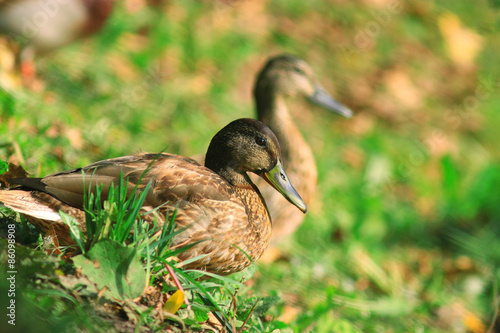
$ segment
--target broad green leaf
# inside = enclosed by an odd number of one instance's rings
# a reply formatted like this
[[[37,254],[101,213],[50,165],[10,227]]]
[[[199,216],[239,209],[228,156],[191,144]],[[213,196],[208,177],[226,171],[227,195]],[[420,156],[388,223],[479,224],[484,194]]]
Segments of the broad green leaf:
[[[195,308],[194,312],[195,316],[195,320],[198,322],[203,322],[207,321],[209,317],[207,312],[200,310],[196,310]]]
[[[86,275],[100,289],[107,288],[106,293],[110,296],[120,300],[133,299],[141,295],[145,287],[146,279],[146,275],[140,259],[140,254],[134,249],[123,246],[114,241],[105,239],[98,242],[84,255],[77,256],[73,259],[75,266],[82,269],[82,273]]]

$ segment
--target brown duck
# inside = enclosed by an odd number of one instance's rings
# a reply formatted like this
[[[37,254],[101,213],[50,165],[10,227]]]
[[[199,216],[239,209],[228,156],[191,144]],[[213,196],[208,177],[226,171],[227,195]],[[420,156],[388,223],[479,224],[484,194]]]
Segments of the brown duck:
[[[351,110],[331,97],[319,83],[312,69],[304,60],[292,55],[279,55],[270,58],[258,75],[254,88],[254,95],[258,119],[271,128],[276,135],[281,146],[283,164],[287,167],[288,174],[306,204],[311,201],[316,190],[317,180],[317,169],[312,151],[301,134],[286,106],[286,97],[301,97],[323,108],[340,114],[347,118],[352,116]],[[289,208],[282,198],[262,187],[262,192],[272,217],[273,225],[273,232],[271,244],[275,244],[295,231],[304,219],[304,215]]]
[[[282,167],[278,140],[271,130],[259,121],[248,119],[239,119],[230,123],[214,136],[207,151],[205,167],[186,157],[164,153],[157,154],[145,153],[100,161],[82,168],[61,172],[41,178],[24,178],[10,179],[11,183],[20,184],[17,188],[0,191],[0,202],[23,215],[44,233],[56,234],[61,243],[72,244],[68,229],[57,212],[62,211],[77,218],[83,229],[85,225],[83,210],[84,192],[96,184],[103,184],[105,189],[118,181],[121,172],[126,178],[131,189],[137,184],[143,189],[150,181],[152,186],[147,195],[143,209],[147,211],[160,206],[159,214],[163,219],[177,208],[176,228],[187,228],[174,238],[173,247],[179,247],[196,242],[198,243],[178,256],[182,261],[205,253],[205,257],[192,263],[189,267],[202,269],[219,274],[229,274],[243,269],[252,263],[247,256],[256,261],[268,246],[271,235],[271,221],[264,200],[246,172],[252,172],[262,177],[302,212],[306,212],[306,206],[289,181]]]
[[[0,33],[21,44],[21,51],[19,55],[20,66],[26,71],[33,70],[31,63],[36,56],[46,53],[68,44],[80,38],[88,36],[100,30],[112,12],[114,0],[80,0],[58,1],[22,0],[0,0]]]

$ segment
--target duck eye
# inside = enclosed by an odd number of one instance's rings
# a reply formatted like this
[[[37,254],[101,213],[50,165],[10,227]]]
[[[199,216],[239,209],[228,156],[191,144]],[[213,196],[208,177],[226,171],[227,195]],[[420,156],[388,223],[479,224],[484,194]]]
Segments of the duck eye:
[[[302,75],[306,73],[301,69],[297,67],[293,67],[293,70],[297,73],[302,74]]]
[[[266,144],[266,139],[265,139],[261,137],[257,137],[256,136],[255,141],[259,146],[265,146]]]

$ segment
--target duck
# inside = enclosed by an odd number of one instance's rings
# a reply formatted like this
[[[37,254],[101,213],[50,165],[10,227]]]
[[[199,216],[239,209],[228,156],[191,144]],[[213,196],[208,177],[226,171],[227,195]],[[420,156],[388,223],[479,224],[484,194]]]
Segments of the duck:
[[[287,168],[289,177],[294,183],[297,190],[301,195],[305,203],[309,204],[314,198],[318,180],[316,164],[312,150],[302,135],[286,105],[287,98],[304,98],[311,103],[347,118],[352,117],[353,113],[348,107],[334,99],[319,82],[311,66],[304,60],[297,56],[289,54],[281,54],[268,58],[265,64],[258,74],[254,86],[253,93],[257,118],[272,129],[281,145],[282,161]],[[272,246],[278,245],[292,234],[301,225],[305,216],[290,209],[281,198],[265,188],[262,188],[262,194],[267,204],[272,217],[273,225],[273,232],[271,242]],[[257,178],[255,184],[260,185]]]
[[[101,30],[107,20],[112,13],[114,0],[82,0],[60,1],[18,0],[10,0],[8,1],[0,1],[0,34],[7,36],[7,38],[20,44],[21,50],[18,55],[18,60],[21,72],[29,76],[35,73],[33,63],[35,57],[52,51],[68,44],[78,39],[89,36]]]
[[[263,123],[253,119],[241,118],[231,122],[213,137],[206,152],[205,167],[190,158],[170,153],[142,153],[99,161],[84,167],[56,173],[40,178],[16,178],[8,180],[14,187],[0,191],[0,201],[5,206],[23,215],[45,235],[56,235],[62,244],[73,245],[68,228],[63,222],[59,213],[61,211],[74,217],[85,233],[84,193],[102,184],[104,189],[118,182],[122,173],[130,192],[143,190],[150,184],[143,207],[144,212],[156,211],[163,224],[175,213],[176,230],[183,230],[173,238],[172,249],[191,246],[177,256],[182,261],[200,256],[198,260],[190,263],[185,267],[198,269],[221,275],[226,275],[243,270],[260,257],[270,242],[272,223],[266,204],[257,187],[247,174],[251,172],[261,177],[302,213],[307,212],[307,207],[291,183],[282,165],[280,145],[274,133]]]

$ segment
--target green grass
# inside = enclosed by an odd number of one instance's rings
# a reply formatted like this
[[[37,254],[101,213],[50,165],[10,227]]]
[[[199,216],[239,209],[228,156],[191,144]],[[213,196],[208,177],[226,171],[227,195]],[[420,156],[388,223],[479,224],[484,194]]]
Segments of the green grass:
[[[496,2],[405,1],[399,11],[393,14],[364,48],[356,40],[387,9],[389,2],[287,1],[185,1],[170,2],[159,8],[143,7],[133,10],[121,3],[103,31],[95,37],[69,46],[36,61],[40,84],[35,91],[24,88],[0,90],[0,159],[21,164],[35,176],[84,165],[94,161],[143,151],[180,153],[187,156],[205,152],[212,135],[234,118],[254,116],[251,91],[255,73],[269,55],[284,52],[295,53],[310,62],[324,87],[355,111],[353,119],[342,119],[296,99],[288,102],[315,154],[319,175],[319,192],[298,232],[280,246],[283,255],[273,264],[257,263],[258,272],[243,285],[222,280],[211,282],[212,297],[226,315],[235,314],[240,325],[256,300],[261,299],[249,322],[253,331],[290,330],[296,332],[458,332],[484,332],[492,323],[498,303],[500,220],[500,177],[498,139],[500,97],[498,93],[500,40],[498,32],[499,12]],[[26,247],[40,244],[31,225],[18,223],[17,239],[28,245],[18,248],[18,256],[35,257],[50,268],[42,273],[28,262],[19,279],[23,305],[18,314],[42,312],[37,321],[47,329],[73,321],[79,328],[102,327],[92,319],[102,310],[95,297],[60,285],[58,272],[74,276],[74,266]],[[468,66],[455,61],[447,49],[450,39],[443,32],[443,21],[449,13],[456,15],[463,27],[481,37],[480,50]],[[128,311],[137,317],[130,327],[160,327],[148,307]],[[208,310],[198,298],[199,307],[191,313],[185,310],[183,321],[201,328]],[[190,290],[199,288],[182,275],[181,279]],[[2,226],[17,217],[6,212]],[[464,40],[464,31],[453,27],[458,39]],[[236,311],[232,306],[230,294],[236,292]],[[473,327],[474,319],[483,324]],[[173,287],[161,292],[173,293]]]
[[[171,239],[184,230],[175,230],[175,211],[170,220],[160,226],[156,220],[147,221],[145,216],[154,212],[141,210],[149,185],[138,195],[128,195],[125,181],[121,178],[116,186],[110,185],[107,200],[101,199],[102,185],[88,191],[85,199],[86,233],[75,218],[61,212],[62,219],[69,227],[74,244],[61,249],[62,253],[56,257],[24,247],[14,248],[10,236],[1,240],[0,261],[10,271],[14,270],[15,287],[9,284],[1,285],[1,291],[8,295],[17,290],[21,297],[8,296],[17,301],[18,317],[31,311],[40,318],[45,318],[43,331],[49,331],[52,326],[60,332],[76,328],[81,330],[156,331],[167,329],[176,331],[214,329],[214,321],[207,323],[209,312],[218,313],[218,320],[234,333],[244,328],[267,332],[275,323],[262,323],[262,316],[279,300],[277,296],[259,297],[251,295],[243,283],[255,273],[254,267],[234,276],[237,280],[182,267],[199,258],[195,257],[178,264],[175,256],[191,247],[190,245],[174,250],[169,247]],[[173,296],[166,299],[164,295],[172,295],[177,289],[173,281],[177,277],[182,284],[188,302],[175,302]],[[37,321],[21,324],[23,330],[31,331],[38,330]],[[2,220],[8,230],[16,225],[14,220],[7,217]],[[38,246],[53,253],[53,245],[42,243]],[[71,314],[62,316],[56,312],[61,308]],[[22,234],[27,234],[26,230],[18,230],[15,235]],[[9,267],[14,253],[14,268]],[[197,280],[205,275],[211,280]],[[8,271],[4,280],[12,276]]]

